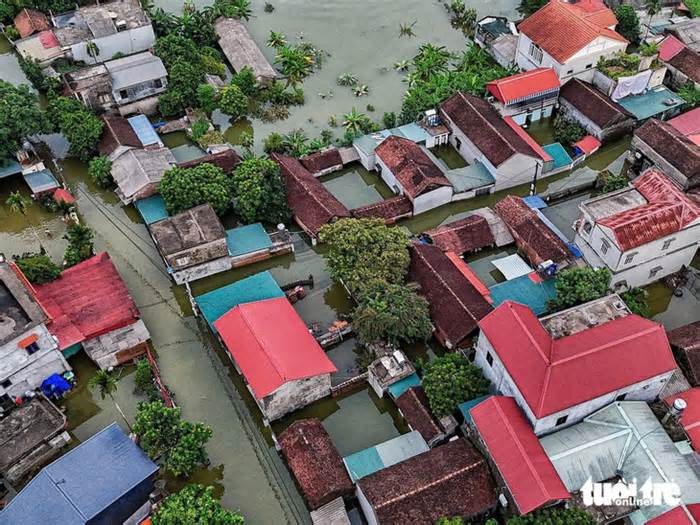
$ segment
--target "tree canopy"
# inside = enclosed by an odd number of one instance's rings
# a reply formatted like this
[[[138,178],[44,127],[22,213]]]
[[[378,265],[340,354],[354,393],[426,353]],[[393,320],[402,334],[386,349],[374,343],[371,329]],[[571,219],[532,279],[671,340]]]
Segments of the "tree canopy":
[[[93,239],[94,235],[92,231],[88,226],[81,224],[74,224],[69,226],[63,238],[69,241],[64,255],[65,265],[69,267],[79,263],[93,256],[94,252],[93,243]]]
[[[226,212],[230,205],[231,197],[231,183],[222,170],[218,167],[208,163],[204,163],[195,167],[189,168],[174,167],[165,172],[159,187],[160,194],[164,201],[169,214],[173,215],[202,204],[209,203],[219,216]]]
[[[488,393],[489,381],[483,377],[481,370],[470,362],[460,353],[448,353],[433,360],[425,365],[422,383],[431,409],[436,416],[441,417],[451,414],[461,403]]]
[[[104,122],[100,119],[78,100],[65,97],[56,97],[50,103],[48,110],[49,116],[59,132],[63,134],[70,145],[69,153],[84,162],[90,161],[101,138]]]
[[[565,269],[558,273],[555,280],[556,298],[548,303],[549,308],[555,311],[561,310],[594,300],[604,296],[609,292],[609,285],[611,278],[611,272],[606,268],[601,268],[595,269],[588,266],[575,268]]]
[[[236,212],[246,223],[261,222],[275,224],[287,222],[291,215],[290,211],[287,205],[285,187],[281,178],[278,164],[270,159],[258,157],[251,157],[241,162],[234,171],[232,175],[232,185]]]
[[[20,148],[23,141],[29,137],[38,133],[50,131],[51,127],[45,113],[39,108],[37,95],[26,85],[16,86],[0,79],[0,165],[9,160],[13,159],[16,151]]]
[[[544,509],[521,516],[515,516],[508,518],[507,525],[595,525],[596,521],[592,515],[582,509],[575,507],[570,508],[554,508]]]
[[[245,522],[240,512],[227,510],[221,506],[219,499],[215,498],[213,487],[194,484],[186,486],[178,492],[167,497],[152,516],[153,525],[241,525]]]
[[[138,406],[133,431],[139,436],[141,448],[153,459],[161,455],[163,464],[167,470],[177,476],[189,476],[195,467],[206,462],[208,457],[205,447],[212,434],[211,428],[201,423],[192,423],[181,419],[181,412],[179,408],[168,408],[159,400],[149,402],[140,402]]]
[[[15,259],[17,265],[29,281],[34,284],[42,284],[53,281],[61,275],[61,268],[52,261],[48,255],[44,254],[27,254]]]
[[[618,21],[616,31],[624,37],[630,42],[637,42],[640,37],[640,22],[635,8],[631,5],[620,5],[613,10]]]
[[[366,285],[359,299],[359,303],[352,313],[353,328],[362,342],[371,343],[378,341],[385,341],[393,344],[406,343],[428,339],[432,331],[427,301],[405,286],[400,284],[388,284],[384,281],[376,280]]]
[[[112,163],[106,156],[98,156],[89,161],[88,174],[93,181],[99,186],[107,186],[113,182],[111,173]]]
[[[221,111],[234,119],[242,118],[247,112],[249,103],[248,98],[236,84],[229,84],[220,90],[219,107]]]
[[[587,131],[577,122],[569,119],[562,115],[557,115],[553,124],[553,132],[554,140],[568,146],[570,146],[585,136]]]
[[[326,262],[330,273],[333,278],[342,280],[352,293],[360,292],[364,285],[374,279],[379,279],[391,284],[402,284],[410,262],[408,248],[410,244],[405,233],[400,229],[386,226],[381,219],[358,219],[346,218],[323,226],[319,233],[320,240],[328,245],[329,249],[325,256]]]

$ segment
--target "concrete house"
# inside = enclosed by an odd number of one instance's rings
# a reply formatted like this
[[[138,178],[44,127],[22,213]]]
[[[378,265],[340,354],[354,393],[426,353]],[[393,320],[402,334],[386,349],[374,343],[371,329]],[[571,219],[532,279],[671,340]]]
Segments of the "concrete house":
[[[635,127],[635,117],[618,104],[590,84],[581,80],[574,78],[562,86],[559,97],[560,113],[568,119],[579,123],[589,134],[603,143],[629,133]]]
[[[518,66],[526,71],[542,67],[552,67],[563,83],[573,77],[577,77],[590,81],[599,58],[608,58],[626,49],[628,41],[615,31],[617,20],[613,12],[600,0],[580,0],[573,2],[567,2],[563,0],[552,0],[518,25],[519,36],[516,57]]]
[[[167,89],[167,72],[160,58],[147,51],[77,70],[64,75],[64,83],[68,94],[74,97],[95,111],[116,112],[125,115],[136,113],[151,114],[155,112],[157,105],[157,97]]]
[[[650,119],[635,131],[629,151],[628,158],[635,172],[641,173],[650,168],[655,168],[661,171],[685,192],[700,186],[700,108],[687,113],[697,121],[694,126],[682,127],[678,119],[685,118],[685,114],[665,122],[654,119]],[[698,129],[694,134],[692,129]],[[693,141],[693,136],[699,137]]]
[[[180,284],[231,268],[226,232],[217,215],[209,204],[203,204],[171,217],[149,224],[149,230],[156,246],[176,283]]]
[[[129,55],[148,50],[155,45],[155,36],[150,20],[138,0],[124,0],[83,6],[73,11],[52,16],[55,35],[67,57],[77,61],[94,64],[110,60],[118,53]]]
[[[513,396],[538,436],[578,422],[595,411],[617,399],[654,401],[677,368],[663,326],[631,313],[620,298],[614,294],[538,319],[528,307],[507,300],[478,323],[481,330],[476,347],[475,363],[492,385],[492,389],[502,395]]]
[[[330,394],[331,380],[330,375],[337,370],[289,302],[285,297],[240,304],[218,319],[213,324],[229,353],[236,368],[246,380],[248,387],[267,421],[272,421]]]
[[[384,140],[375,150],[377,169],[385,183],[398,195],[406,195],[413,205],[413,215],[427,211],[451,202],[453,193],[452,186],[441,169],[418,144],[408,139],[392,135]]]
[[[170,149],[166,147],[153,146],[144,149],[119,147],[108,157],[112,162],[112,177],[117,186],[115,192],[123,204],[129,204],[133,201],[149,197],[157,193],[159,184],[165,172],[177,164],[176,160]]]
[[[488,102],[478,97],[458,92],[441,104],[440,111],[443,121],[451,131],[449,141],[453,146],[469,164],[481,164],[496,181],[493,185],[484,189],[484,193],[498,191],[522,184],[531,182],[537,173],[541,174],[544,161],[540,153],[536,151],[536,143],[511,119],[504,120]],[[476,195],[482,194],[477,190]]]
[[[486,50],[497,63],[505,68],[513,68],[516,64],[515,60],[518,38],[517,31],[514,24],[508,21],[507,18],[498,16],[486,16],[478,21],[475,28],[474,41],[478,46]]]
[[[510,116],[519,125],[528,125],[532,122],[545,118],[549,118],[552,114],[559,95],[560,82],[553,68],[537,68],[532,70],[489,82],[486,86],[492,98],[491,101],[503,117]]]
[[[389,354],[380,356],[369,365],[367,369],[367,381],[380,399],[390,386],[416,373],[415,369],[412,364],[400,350],[396,350]]]
[[[692,261],[700,241],[700,207],[690,199],[659,171],[649,170],[626,188],[582,202],[579,206],[581,214],[575,225],[576,236],[574,240],[588,263],[595,267],[607,267],[612,273],[611,286],[622,288],[643,286],[678,271]]]
[[[10,405],[13,398],[23,396],[26,392],[38,388],[45,379],[55,373],[61,374],[72,369],[60,351],[57,342],[47,328],[46,323],[49,319],[43,305],[36,298],[32,287],[16,266],[3,260],[0,264],[0,406]]]

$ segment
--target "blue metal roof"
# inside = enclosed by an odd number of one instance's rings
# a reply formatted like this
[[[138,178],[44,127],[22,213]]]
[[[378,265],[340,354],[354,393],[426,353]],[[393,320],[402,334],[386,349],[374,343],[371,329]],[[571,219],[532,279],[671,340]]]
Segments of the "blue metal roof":
[[[569,155],[566,150],[560,143],[556,142],[548,145],[543,146],[544,151],[552,157],[553,161],[553,165],[551,169],[556,169],[573,164],[573,160]]]
[[[21,173],[22,169],[19,163],[13,160],[9,160],[8,162],[0,164],[0,179],[3,178]]]
[[[662,86],[658,86],[638,95],[631,95],[618,100],[617,102],[625,109],[634,115],[637,120],[645,120],[649,118],[661,115],[684,104],[684,100],[675,93]]]
[[[139,114],[139,115],[134,116],[127,119],[130,125],[139,139],[143,146],[146,146],[154,144],[163,144],[147,117],[144,115]]]
[[[542,209],[548,207],[544,200],[540,197],[536,195],[531,195],[529,196],[523,197],[523,202],[533,209],[537,210]]]
[[[115,422],[102,430],[43,469],[8,505],[0,514],[0,522],[16,525],[34,525],[42,523],[55,523],[63,525],[84,524],[96,516],[141,483],[158,471],[158,467],[119,427]]]
[[[465,402],[457,406],[462,415],[466,423],[471,423],[472,419],[469,411],[483,401],[492,396],[490,395],[484,395]]]
[[[194,298],[202,314],[209,324],[212,330],[216,333],[217,331],[213,324],[218,319],[230,310],[239,304],[258,301],[280,297],[284,297],[284,293],[268,271],[256,274]]]
[[[547,311],[547,304],[548,300],[556,298],[556,290],[553,278],[539,282],[534,282],[528,274],[493,286],[489,288],[490,296],[493,302],[492,304],[494,308],[498,306],[506,300],[511,300],[526,305],[537,315],[541,315]]]
[[[47,168],[39,171],[24,174],[23,177],[33,193],[42,193],[60,187],[57,181],[51,172]]]
[[[227,242],[230,255],[234,257],[266,249],[271,247],[272,243],[268,235],[261,223],[255,223],[249,225],[241,226],[227,231]]]
[[[387,390],[394,399],[398,398],[402,394],[411,387],[416,386],[420,386],[421,381],[417,374],[414,373],[408,376],[389,386]]]
[[[343,460],[347,470],[353,482],[364,477],[406,460],[429,450],[427,443],[418,431],[413,431],[377,445],[346,456]]]
[[[135,201],[134,204],[144,220],[145,224],[148,225],[169,217],[164,201],[160,195],[153,195],[153,196]]]

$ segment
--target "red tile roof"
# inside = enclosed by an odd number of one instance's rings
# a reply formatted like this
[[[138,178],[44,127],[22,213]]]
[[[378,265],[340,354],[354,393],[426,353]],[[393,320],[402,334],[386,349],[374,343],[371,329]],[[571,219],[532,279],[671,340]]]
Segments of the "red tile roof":
[[[700,82],[700,53],[690,48],[686,47],[666,61],[669,65],[681,72],[696,84]]]
[[[60,348],[64,349],[74,344],[97,337],[136,322],[141,316],[124,283],[107,253],[103,252],[64,271],[58,279],[48,283],[34,286],[38,298],[52,319],[48,324],[49,331],[58,338]]]
[[[44,49],[51,49],[55,48],[60,47],[60,45],[55,35],[50,29],[46,31],[42,31],[39,35],[39,39]]]
[[[330,148],[308,155],[299,159],[303,166],[314,175],[327,169],[334,168],[338,166],[343,166],[343,162],[339,150],[335,147],[330,147]]]
[[[214,324],[229,352],[238,365],[257,399],[261,400],[288,382],[336,372],[336,368],[311,334],[307,327],[286,298],[277,298],[238,305],[220,318]]]
[[[532,150],[536,152],[539,157],[545,162],[551,162],[553,159],[523,128],[514,121],[512,117],[506,116],[504,120],[508,126],[516,132],[516,133]]]
[[[452,186],[444,175],[443,171],[435,164],[420,146],[411,140],[393,135],[384,140],[375,150],[375,154],[386,166],[400,183],[406,194],[410,199],[414,199],[423,194],[442,186]]]
[[[438,422],[430,410],[428,401],[422,386],[409,388],[396,399],[396,405],[412,429],[418,431],[426,442],[429,444],[434,440],[444,435],[444,433]]]
[[[71,204],[75,203],[75,199],[71,193],[67,190],[63,188],[58,188],[52,193],[54,201],[58,203],[63,202],[67,204]]]
[[[666,122],[668,124],[688,138],[697,145],[700,146],[700,106],[675,117]]]
[[[541,418],[676,369],[676,365],[663,326],[633,314],[628,315],[558,339],[552,339],[530,308],[507,300],[479,322],[479,326],[520,391],[536,418]]]
[[[21,38],[26,38],[34,33],[49,30],[51,26],[45,14],[37,10],[24,8],[14,19],[14,24]]]
[[[492,510],[496,505],[495,487],[485,460],[476,450],[463,439],[458,439],[359,479],[357,484],[376,514],[378,523],[385,524],[433,524],[443,516],[460,516],[471,518]]]
[[[659,46],[659,59],[665,62],[668,61],[680,52],[687,48],[685,44],[674,36],[670,35],[663,40]]]
[[[481,98],[459,92],[457,92],[440,105],[440,109],[442,114],[458,128],[496,168],[518,153],[537,158],[541,158],[503,119],[498,112],[486,101]]]
[[[141,142],[126,118],[115,115],[103,115],[101,118],[104,123],[102,136],[98,146],[99,152],[103,155],[108,156],[120,146],[125,146],[137,148],[142,148],[143,146]]]
[[[700,504],[692,504],[676,507],[646,522],[646,525],[697,525],[700,521]],[[689,514],[694,519],[690,520]]]
[[[450,251],[460,254],[477,250],[495,245],[495,241],[489,225],[485,218],[479,215],[473,214],[453,222],[438,227],[432,230],[425,231],[425,235],[430,238],[435,246],[446,252]]]
[[[512,397],[492,396],[470,410],[473,422],[491,457],[496,465],[514,500],[520,514],[526,514],[546,505],[569,498],[569,493],[520,408]]]
[[[691,386],[700,386],[700,320],[686,325],[682,326],[668,332],[667,335],[677,361],[679,366],[688,380]]]
[[[579,148],[583,153],[587,155],[592,153],[601,147],[601,142],[596,138],[590,135],[588,135],[573,144],[574,148]]]
[[[680,190],[663,174],[653,169],[649,169],[632,183],[635,188],[647,200],[647,204],[632,208],[598,220],[599,224],[611,230],[618,246],[624,251],[629,250],[667,236],[683,229],[700,217],[700,208]]]
[[[549,92],[556,92],[560,87],[560,81],[555,71],[551,68],[546,68],[542,67],[520,73],[511,76],[496,80],[487,83],[486,87],[492,95],[502,103],[507,104],[524,100]]]
[[[353,489],[353,485],[341,457],[321,422],[317,419],[304,419],[293,423],[279,435],[278,440],[282,452],[307,502],[312,510],[317,508],[339,497],[351,496]]]
[[[295,219],[308,234],[315,237],[322,226],[337,219],[351,216],[349,210],[328,191],[319,180],[314,177],[296,158],[274,153],[270,156],[280,165],[281,173],[287,189],[287,202],[294,215]]]
[[[607,27],[617,24],[616,16],[607,8],[602,8],[592,12],[573,5],[562,0],[552,0],[518,25],[518,30],[529,38],[560,63],[564,63],[579,51],[587,46],[599,37],[604,37],[625,43],[628,41],[618,33]]]
[[[700,387],[694,387],[682,393],[669,397],[664,400],[669,407],[672,406],[673,402],[678,398],[682,399],[687,403],[687,407],[682,413],[679,420],[687,435],[693,448],[700,454]]]
[[[233,171],[241,161],[241,160],[237,153],[232,149],[227,149],[216,153],[208,154],[196,159],[177,164],[180,168],[192,168],[205,163],[211,164],[220,168],[227,174]]]
[[[399,195],[394,197],[361,207],[352,209],[351,212],[352,216],[358,218],[378,218],[383,220],[387,224],[393,224],[401,218],[410,217],[413,212],[413,203],[404,195]]]

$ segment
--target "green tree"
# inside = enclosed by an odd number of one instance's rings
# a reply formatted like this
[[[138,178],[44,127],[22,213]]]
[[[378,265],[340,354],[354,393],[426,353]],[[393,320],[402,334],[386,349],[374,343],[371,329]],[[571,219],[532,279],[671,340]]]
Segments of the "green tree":
[[[576,122],[567,118],[560,114],[555,119],[553,125],[553,132],[554,140],[566,146],[570,146],[585,136],[586,132],[582,126]]]
[[[295,86],[301,82],[311,74],[313,66],[313,58],[306,50],[299,46],[293,46],[285,45],[277,48],[277,54],[275,58],[275,63],[279,65],[282,73],[286,78],[287,82],[287,86]]]
[[[117,380],[113,374],[106,370],[100,369],[89,379],[88,384],[89,389],[98,393],[103,401],[107,396],[111,399],[117,410],[126,423],[127,427],[131,430],[131,427],[125,414],[114,397],[114,395],[117,389]]]
[[[134,392],[138,394],[146,395],[149,401],[154,401],[159,399],[159,393],[157,388],[154,383],[154,378],[152,369],[149,360],[144,358],[137,361],[134,382],[135,385]]]
[[[65,265],[69,267],[79,263],[93,256],[94,252],[93,245],[93,232],[88,226],[81,224],[74,224],[69,226],[66,233],[63,238],[69,241],[64,255]]]
[[[483,377],[481,370],[470,362],[460,353],[448,353],[433,360],[425,365],[422,383],[431,409],[436,416],[441,417],[451,414],[462,403],[488,393],[489,381]]]
[[[195,66],[201,66],[201,59],[200,50],[194,41],[185,37],[172,33],[170,33],[165,36],[157,38],[155,46],[155,53],[163,62],[169,72],[175,64],[182,62],[189,63]]]
[[[328,252],[324,255],[329,272],[333,278],[342,280],[353,293],[361,291],[362,287],[373,279],[383,280],[390,284],[398,284],[403,283],[410,261],[408,249],[410,243],[405,233],[398,228],[386,226],[381,219],[360,219],[346,218],[323,226],[319,233],[320,240],[329,246]]]
[[[395,112],[385,112],[382,118],[382,122],[385,129],[390,129],[396,127],[397,122],[397,118]]]
[[[649,16],[649,21],[647,25],[647,31],[646,29],[645,39],[647,38],[649,33],[651,24],[654,16],[661,11],[661,0],[645,0],[645,8],[646,12]]]
[[[70,144],[69,154],[84,162],[88,162],[96,150],[102,134],[103,126],[103,121],[76,99],[64,97],[57,97],[51,101],[48,110],[49,117],[56,125],[57,130],[63,135]]]
[[[214,497],[213,487],[206,487],[194,484],[185,486],[182,490],[167,497],[152,516],[153,525],[241,525],[245,522],[240,512],[228,510],[222,507],[218,499]]]
[[[230,116],[234,119],[241,118],[247,114],[249,102],[248,98],[236,84],[231,84],[221,89],[220,96],[219,106],[222,112]]]
[[[112,163],[106,156],[99,156],[92,159],[89,163],[88,170],[88,174],[95,183],[103,187],[110,185],[113,181],[111,173]]]
[[[204,163],[192,168],[171,168],[165,172],[160,184],[159,190],[169,214],[173,215],[202,204],[209,203],[218,215],[223,215],[229,207],[231,199],[231,183],[220,168],[208,163]]]
[[[613,10],[618,21],[616,31],[626,38],[630,42],[638,42],[640,35],[640,25],[638,16],[636,11],[632,5],[620,5]]]
[[[373,343],[379,341],[387,342],[397,345],[401,343],[408,343],[427,340],[432,332],[432,328],[427,301],[410,289],[401,284],[389,284],[380,280],[375,280],[365,286],[359,299],[359,305],[352,311],[353,328],[361,341],[365,343]]]
[[[283,135],[277,132],[273,131],[264,139],[263,144],[263,148],[265,152],[269,154],[275,152],[281,153],[285,151],[284,139]]]
[[[161,400],[150,402],[142,402],[138,404],[133,430],[139,437],[141,447],[152,458],[161,457],[164,467],[176,476],[189,476],[197,465],[204,463],[209,459],[205,447],[212,434],[211,428],[201,423],[192,423],[181,419],[181,412],[179,408],[170,408],[165,406]]]
[[[700,0],[685,0],[684,3],[690,12],[693,18],[700,17]]]
[[[285,187],[281,178],[278,164],[270,159],[258,157],[252,157],[243,161],[237,166],[232,175],[232,184],[235,201],[235,210],[245,223],[262,222],[274,224],[287,222],[291,215],[287,205]]]
[[[602,193],[609,193],[623,188],[627,186],[628,180],[626,176],[622,174],[617,175],[607,172],[603,177]]]
[[[694,82],[690,81],[681,87],[678,93],[691,108],[697,107],[700,103],[700,89],[696,88]]]
[[[568,308],[600,298],[608,293],[611,276],[610,271],[606,268],[600,268],[596,269],[586,266],[582,267],[565,269],[558,273],[555,280],[556,298],[548,303],[548,307],[552,310],[556,311]]]
[[[51,127],[45,113],[39,108],[37,96],[30,89],[28,85],[15,86],[4,80],[0,80],[0,165],[13,159],[16,151],[20,148],[23,141],[36,134],[49,131]]]
[[[647,300],[647,293],[644,289],[638,288],[631,288],[631,289],[621,294],[621,297],[631,312],[643,317],[650,317],[650,309]]]
[[[300,157],[306,155],[310,152],[309,139],[305,132],[301,129],[296,129],[283,136],[284,152],[295,157]]]
[[[48,255],[42,254],[28,254],[14,260],[17,265],[29,281],[34,284],[42,284],[53,281],[59,277],[61,273],[61,268],[52,261]]]
[[[570,508],[554,508],[544,509],[521,516],[516,516],[508,518],[507,525],[595,525],[596,521],[592,515],[582,509],[575,507]]]
[[[271,30],[267,42],[267,46],[273,48],[278,48],[287,45],[287,39],[286,35],[282,32],[276,32]]]
[[[538,10],[546,4],[547,4],[549,0],[521,0],[520,6],[518,7],[518,11],[525,17],[529,16]]]
[[[464,520],[459,515],[454,517],[442,517],[435,522],[435,525],[464,525]],[[487,521],[487,525],[489,525]],[[493,524],[497,525],[497,523]]]
[[[230,83],[237,86],[241,91],[244,94],[249,97],[257,97],[259,89],[255,75],[253,71],[250,67],[246,66],[232,76]]]
[[[447,50],[445,46],[438,46],[427,42],[420,47],[418,53],[413,59],[414,70],[409,76],[411,82],[420,81],[425,81],[439,74],[447,72],[453,57],[452,53]]]
[[[197,93],[196,94],[198,107],[208,114],[210,114],[217,108],[218,102],[218,94],[216,88],[209,84],[200,84],[197,89]]]

